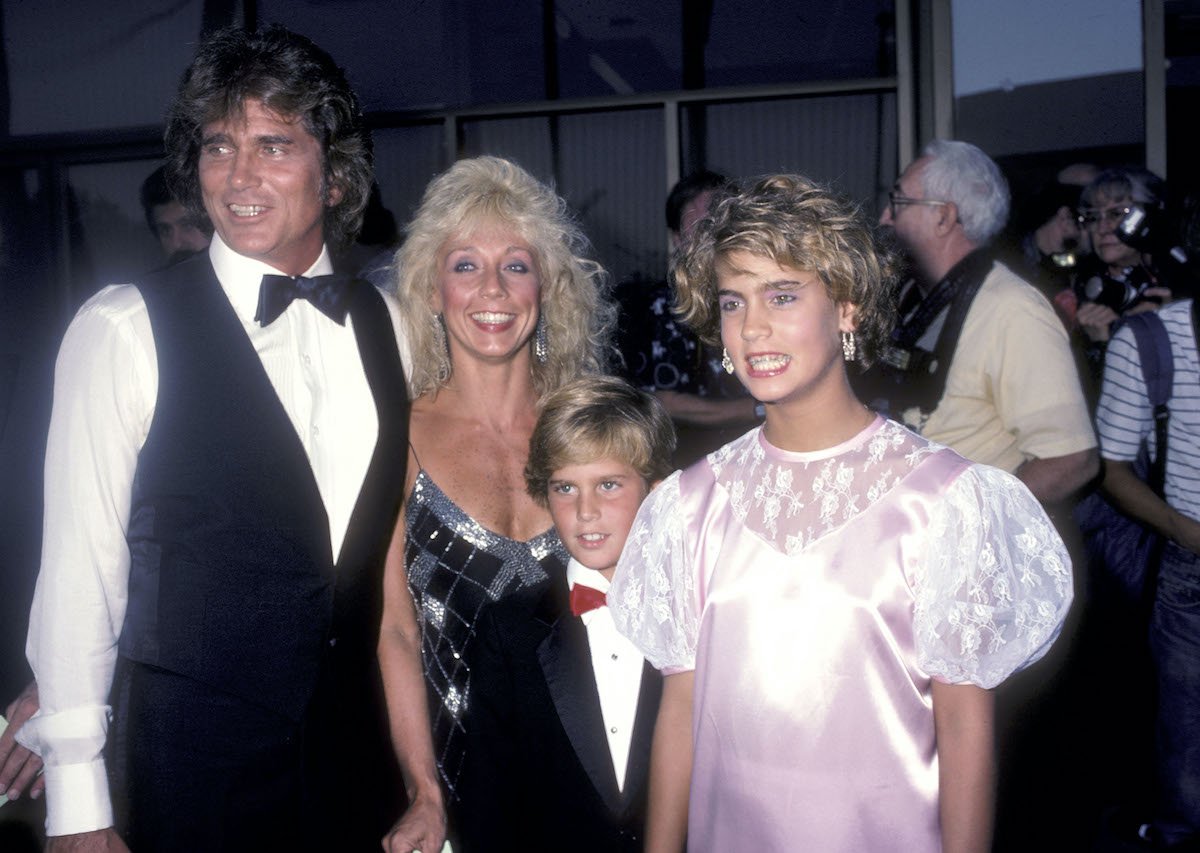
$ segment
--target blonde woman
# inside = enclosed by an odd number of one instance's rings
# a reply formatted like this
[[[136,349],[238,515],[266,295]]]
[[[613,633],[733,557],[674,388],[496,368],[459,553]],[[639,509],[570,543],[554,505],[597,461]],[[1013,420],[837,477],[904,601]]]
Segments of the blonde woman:
[[[460,161],[430,184],[396,260],[396,288],[412,352],[414,400],[409,434],[410,454],[405,502],[388,558],[380,658],[389,705],[395,716],[410,712],[399,689],[406,645],[419,641],[430,698],[435,754],[453,821],[456,785],[463,761],[463,724],[470,706],[471,646],[475,622],[484,604],[521,589],[535,586],[564,571],[567,558],[546,510],[527,495],[523,474],[540,396],[580,375],[602,371],[612,320],[603,269],[585,257],[589,245],[560,198],[517,165],[494,156]]]

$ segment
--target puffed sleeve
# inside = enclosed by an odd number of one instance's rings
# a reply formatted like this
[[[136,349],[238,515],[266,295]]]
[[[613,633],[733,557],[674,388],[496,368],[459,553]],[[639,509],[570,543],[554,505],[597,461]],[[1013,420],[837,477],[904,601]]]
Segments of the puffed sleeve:
[[[948,683],[970,683],[989,689],[1044,655],[1060,631],[1072,597],[1071,564],[1064,545],[1039,503],[1016,477],[990,466],[973,465],[961,474],[931,513],[927,555],[914,581],[916,597],[914,620],[919,664],[931,676]]]
[[[668,674],[694,669],[699,625],[699,603],[697,599],[693,555],[686,536],[686,521],[680,509],[680,472],[675,472],[662,482],[643,502],[627,539],[608,594],[608,604],[618,630],[634,643],[654,667]]]

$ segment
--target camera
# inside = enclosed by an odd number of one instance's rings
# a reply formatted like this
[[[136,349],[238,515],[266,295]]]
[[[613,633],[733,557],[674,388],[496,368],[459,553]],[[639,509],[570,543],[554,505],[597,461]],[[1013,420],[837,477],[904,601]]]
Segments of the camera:
[[[1084,300],[1107,306],[1119,315],[1139,303],[1145,301],[1158,301],[1153,298],[1145,295],[1145,291],[1151,286],[1151,282],[1144,272],[1135,268],[1127,279],[1122,281],[1106,275],[1096,275],[1087,280],[1083,287]]]
[[[1124,243],[1144,253],[1152,253],[1157,263],[1165,262],[1168,258],[1182,265],[1188,264],[1188,257],[1184,249],[1177,245],[1174,237],[1177,230],[1173,223],[1168,222],[1167,214],[1162,208],[1137,204],[1131,204],[1115,228],[1115,234]]]

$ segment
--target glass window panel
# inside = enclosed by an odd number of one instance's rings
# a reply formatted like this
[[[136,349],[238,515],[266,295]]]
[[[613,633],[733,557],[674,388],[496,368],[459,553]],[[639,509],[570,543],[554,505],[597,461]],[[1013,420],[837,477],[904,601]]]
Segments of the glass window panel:
[[[1001,5],[954,0],[952,7],[954,50],[955,136],[978,145],[994,158],[1039,152],[1143,145],[1145,132],[1142,51],[1141,4],[1118,0],[1061,0],[1052,4],[1036,0],[1011,0]]]
[[[373,134],[376,180],[380,188],[383,205],[392,212],[401,231],[415,212],[428,182],[448,165],[443,143],[443,128],[441,124],[375,130]]]
[[[710,87],[879,77],[894,75],[894,13],[892,0],[798,0],[791,2],[763,3],[752,0],[714,0],[705,58],[705,84]]]
[[[1200,187],[1200,159],[1195,156],[1195,134],[1192,123],[1196,106],[1200,101],[1200,4],[1193,0],[1164,0],[1165,28],[1167,139],[1168,176],[1173,186],[1192,190],[1194,204],[1200,204],[1197,198]],[[1195,220],[1192,249],[1200,252],[1200,217],[1193,214]]]
[[[397,3],[392,0],[264,0],[258,3],[259,22],[278,23],[312,38],[342,65],[367,111],[452,108],[467,105],[542,100],[546,95],[543,61],[541,2],[496,3],[479,0],[450,0],[438,3]]]
[[[616,0],[558,0],[554,5],[554,74],[547,79],[542,2],[500,3],[458,0],[435,4],[398,4],[388,0],[263,0],[257,6],[259,21],[280,23],[312,37],[345,66],[367,110],[439,108],[546,100],[556,86],[558,98],[576,98],[677,90],[684,87],[684,14],[700,15],[698,31],[707,28],[707,42],[701,46],[707,86],[752,85],[894,75],[893,0],[814,0],[769,4],[746,0],[717,0],[708,19],[694,5]]]
[[[491,154],[516,161],[541,180],[553,183],[579,218],[599,260],[617,281],[637,271],[660,276],[666,268],[666,231],[662,213],[666,189],[662,112],[657,108],[559,116],[556,120],[547,117],[476,120],[464,123],[464,156]],[[553,151],[560,152],[556,162]]]
[[[552,136],[555,131],[555,119],[544,116],[467,120],[462,123],[462,157],[471,157],[489,154],[513,160],[542,181],[554,182],[554,162]]]
[[[141,183],[159,165],[159,161],[140,160],[114,163],[74,165],[67,168],[68,206],[72,212],[70,281],[75,303],[80,302],[105,285],[133,281],[142,273],[161,267],[165,262],[159,244],[147,225],[139,197]]]
[[[0,168],[0,565],[4,582],[0,594],[0,667],[3,695],[13,696],[29,676],[23,656],[25,633],[40,554],[43,458],[53,376],[54,356],[67,318],[63,295],[55,283],[55,237],[44,173],[36,170]]]
[[[601,4],[590,0],[556,0],[557,61],[559,94],[564,98],[619,95],[640,92],[668,91],[682,88],[682,3],[647,3],[636,0],[609,0]]]
[[[10,99],[10,132],[14,135],[85,131],[160,124],[182,73],[192,57],[200,30],[204,0],[180,0],[171,4],[109,3],[100,7],[91,0],[57,0],[52,4],[36,2],[3,3],[0,8],[3,19],[3,47],[0,53],[8,71],[7,92]]]
[[[703,146],[692,145],[689,151],[703,150],[704,162],[687,161],[687,170],[706,167],[735,178],[780,172],[797,172],[831,185],[878,213],[880,201],[896,178],[896,123],[893,93],[849,95],[696,106],[683,110],[685,137],[696,136]]]
[[[617,282],[637,272],[656,278],[666,275],[667,234],[664,213],[666,190],[662,111],[657,108],[564,116],[560,121],[560,155],[558,189],[576,211],[600,261]]]

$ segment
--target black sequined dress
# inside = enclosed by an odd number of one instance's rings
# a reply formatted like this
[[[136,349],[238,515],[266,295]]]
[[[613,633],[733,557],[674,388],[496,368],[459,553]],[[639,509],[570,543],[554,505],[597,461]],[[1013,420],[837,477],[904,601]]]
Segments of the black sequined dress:
[[[553,529],[523,543],[489,531],[465,513],[421,470],[417,476],[406,514],[406,564],[410,587],[420,618],[423,668],[430,694],[433,743],[439,771],[452,801],[463,762],[465,744],[463,722],[470,698],[470,644],[474,637],[476,621],[484,605],[514,592],[544,583],[552,576],[564,575],[568,554]]]

